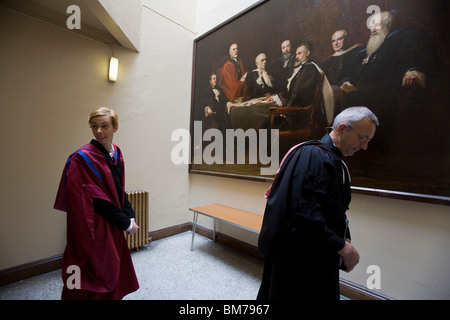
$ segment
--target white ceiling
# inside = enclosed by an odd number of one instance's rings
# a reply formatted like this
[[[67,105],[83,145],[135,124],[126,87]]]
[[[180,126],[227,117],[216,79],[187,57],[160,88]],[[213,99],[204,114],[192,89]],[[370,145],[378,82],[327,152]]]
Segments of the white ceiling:
[[[81,30],[73,29],[72,31],[94,39],[111,45],[119,45],[119,43],[94,14],[90,10],[85,4],[84,1],[96,1],[94,0],[0,0],[0,5],[4,5],[12,9],[34,17],[36,18],[63,28],[67,28],[65,23],[72,13],[72,12],[67,13],[67,8],[71,5],[75,5],[79,6],[81,14]]]
[[[66,13],[67,9],[70,5],[76,5],[80,7],[81,15],[81,23],[86,24],[103,31],[107,32],[106,28],[103,25],[91,12],[88,8],[83,2],[83,0],[15,0],[15,2],[33,2],[39,5],[47,8],[58,13],[66,15],[69,17],[71,13]]]

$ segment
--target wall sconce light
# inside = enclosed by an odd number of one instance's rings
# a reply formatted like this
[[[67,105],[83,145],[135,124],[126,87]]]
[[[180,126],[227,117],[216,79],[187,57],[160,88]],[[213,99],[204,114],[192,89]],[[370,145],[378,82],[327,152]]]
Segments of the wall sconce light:
[[[116,58],[112,57],[110,58],[109,67],[109,80],[113,82],[117,81],[118,75],[118,68],[119,60]]]

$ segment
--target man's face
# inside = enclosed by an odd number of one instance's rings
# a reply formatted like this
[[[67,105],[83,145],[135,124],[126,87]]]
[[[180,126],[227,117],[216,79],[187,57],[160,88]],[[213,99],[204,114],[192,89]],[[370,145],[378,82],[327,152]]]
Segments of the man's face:
[[[229,53],[230,57],[236,59],[238,55],[238,46],[237,44],[233,44],[230,46]]]
[[[257,64],[258,69],[263,70],[265,70],[266,64],[266,56],[265,54],[261,54],[260,56],[259,54],[257,61],[256,66]]]
[[[377,13],[379,14],[375,14],[370,21],[368,21],[367,27],[368,27],[371,32],[372,33],[377,31],[375,30],[379,30],[383,27],[381,23],[382,16],[381,18],[381,13]]]
[[[106,116],[99,116],[92,118],[90,123],[93,134],[96,140],[104,146],[109,152],[109,148],[113,140],[114,133],[117,132],[118,127],[113,127],[111,119],[109,116],[105,115]]]
[[[376,125],[367,118],[363,118],[363,119],[356,123],[352,126],[347,126],[342,123],[340,133],[340,139],[338,145],[339,149],[344,156],[353,156],[357,152],[361,150],[367,150],[368,144],[373,138],[375,134],[376,129]]]
[[[296,53],[296,59],[295,66],[297,66],[299,65],[308,59],[310,54],[310,51],[305,48],[304,46],[301,46],[297,48]]]
[[[217,82],[217,75],[213,74],[210,79],[209,84],[210,82],[211,87],[215,87]]]
[[[381,25],[377,25],[377,27],[372,28],[370,37],[366,46],[367,54],[371,54],[377,51],[378,49],[383,43],[385,39],[389,32],[388,29]]]
[[[289,40],[284,41],[281,45],[281,50],[283,55],[286,54],[290,54],[291,45]]]
[[[345,36],[343,31],[338,31],[334,33],[332,37],[332,45],[333,49],[335,52],[339,52],[343,50],[344,49],[345,41]]]

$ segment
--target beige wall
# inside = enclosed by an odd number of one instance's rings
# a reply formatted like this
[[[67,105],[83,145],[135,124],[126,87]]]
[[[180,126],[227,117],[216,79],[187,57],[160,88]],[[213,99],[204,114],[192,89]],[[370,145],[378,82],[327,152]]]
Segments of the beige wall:
[[[115,140],[125,154],[127,177],[127,190],[144,189],[150,191],[150,231],[191,221],[189,207],[215,202],[262,213],[265,205],[263,194],[269,183],[256,182],[189,174],[185,165],[174,165],[169,157],[174,143],[169,138],[175,129],[189,127],[193,39],[242,10],[254,1],[183,0],[159,1],[143,0],[140,54],[118,47],[112,48],[15,12],[0,6],[0,59],[2,74],[0,78],[0,138],[2,150],[1,163],[2,177],[0,187],[0,270],[62,253],[65,242],[65,214],[52,209],[56,191],[67,155],[92,138],[86,122],[92,108],[103,105],[115,108],[120,115],[120,127]],[[351,274],[341,274],[346,279],[365,285],[368,277],[366,270],[369,265],[378,265],[381,269],[381,292],[399,299],[450,299],[450,280],[448,270],[450,259],[450,210],[444,206],[358,195],[354,195],[349,214],[354,245],[360,250],[361,262]],[[219,223],[218,230],[256,246],[257,235]],[[119,81],[113,85],[106,80],[108,58],[112,53],[120,59]],[[205,217],[199,222],[207,227],[213,226]]]
[[[0,235],[0,270],[17,265],[62,253],[65,242],[65,214],[52,209],[62,170],[69,154],[90,140],[92,136],[87,124],[89,113],[98,106],[109,106],[116,109],[121,119],[115,140],[125,154],[128,190],[145,189],[151,191],[150,224],[152,230],[187,222],[186,208],[188,204],[188,174],[186,168],[173,166],[170,161],[170,135],[177,128],[189,128],[190,90],[194,33],[143,6],[140,53],[118,47],[113,48],[0,6],[0,38],[2,42],[0,57],[2,68],[0,87],[2,165]],[[108,60],[112,54],[120,59],[118,83],[107,82]],[[192,10],[188,5],[182,14],[195,20],[195,1],[191,0]]]

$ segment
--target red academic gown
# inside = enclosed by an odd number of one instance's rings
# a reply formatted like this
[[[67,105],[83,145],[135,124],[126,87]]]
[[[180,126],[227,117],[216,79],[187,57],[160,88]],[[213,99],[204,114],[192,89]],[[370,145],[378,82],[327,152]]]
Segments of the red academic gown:
[[[246,96],[247,89],[246,82],[241,82],[240,79],[245,73],[245,69],[242,60],[239,60],[238,67],[232,62],[229,60],[224,64],[219,80],[219,85],[223,90],[229,101],[234,101],[235,98],[242,97]]]
[[[54,208],[62,211],[67,212],[67,242],[62,261],[62,276],[64,285],[62,299],[122,299],[125,295],[137,290],[139,286],[127,244],[122,230],[108,222],[105,218],[94,212],[93,198],[97,198],[108,201],[123,210],[123,191],[120,200],[105,156],[94,144],[87,144],[71,155],[67,161],[61,180]],[[68,289],[67,284],[68,278],[72,276],[72,272],[66,272],[71,265],[79,267],[81,276],[80,289]],[[119,161],[122,168],[121,187],[124,191],[124,163],[119,148],[115,146],[116,153],[115,164]]]

